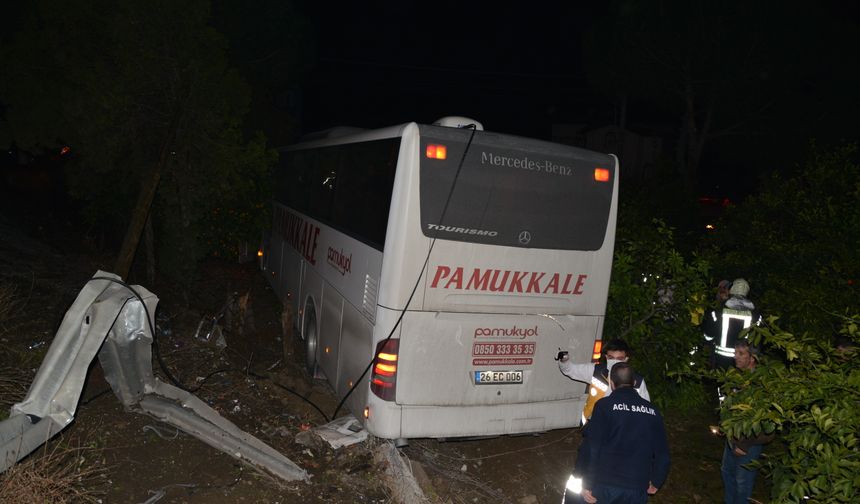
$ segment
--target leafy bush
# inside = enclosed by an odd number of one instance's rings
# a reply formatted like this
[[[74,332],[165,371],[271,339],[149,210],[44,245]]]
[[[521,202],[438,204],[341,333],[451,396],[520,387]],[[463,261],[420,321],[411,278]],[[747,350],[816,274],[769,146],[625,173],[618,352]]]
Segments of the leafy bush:
[[[732,369],[724,375],[725,386],[739,390],[726,399],[722,428],[730,437],[753,436],[762,433],[777,433],[778,441],[763,463],[766,474],[772,477],[772,497],[775,502],[799,502],[807,495],[815,502],[855,502],[860,485],[860,387],[860,374],[856,352],[841,353],[833,348],[830,339],[813,332],[793,334],[778,328],[776,317],[770,317],[766,327],[752,329],[750,337],[752,343],[769,349],[774,357],[764,357],[754,373],[741,373]],[[860,317],[856,316],[844,322],[842,332],[858,344]]]
[[[695,314],[702,312],[709,267],[707,262],[696,256],[687,261],[675,248],[673,230],[658,219],[646,224],[622,218],[617,238],[604,333],[604,339],[623,338],[631,345],[633,351],[632,364],[646,379],[653,401],[661,407],[674,406],[685,408],[701,405],[705,397],[701,382],[690,380],[673,381],[666,378],[668,374],[689,371],[692,362],[691,351],[700,344],[701,336]]]

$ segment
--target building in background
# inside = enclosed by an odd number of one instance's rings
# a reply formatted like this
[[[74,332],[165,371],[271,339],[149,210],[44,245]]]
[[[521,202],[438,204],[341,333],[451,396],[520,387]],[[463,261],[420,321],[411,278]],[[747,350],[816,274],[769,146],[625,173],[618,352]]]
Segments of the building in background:
[[[609,125],[590,129],[587,124],[570,123],[572,124],[553,124],[552,129],[552,141],[569,145],[573,145],[600,152],[616,154],[620,162],[622,177],[627,180],[645,180],[656,175],[656,165],[662,154],[663,146],[663,139],[655,135],[643,135],[617,126]]]

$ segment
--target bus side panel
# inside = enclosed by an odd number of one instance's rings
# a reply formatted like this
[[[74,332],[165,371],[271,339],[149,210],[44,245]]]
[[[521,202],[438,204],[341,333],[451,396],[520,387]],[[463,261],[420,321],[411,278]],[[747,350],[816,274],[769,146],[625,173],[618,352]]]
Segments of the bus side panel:
[[[301,328],[303,338],[307,337],[306,331],[307,331],[306,323],[310,315],[309,310],[313,310],[316,318],[318,334],[319,333],[323,323],[321,319],[322,313],[322,304],[324,300],[324,282],[322,278],[314,269],[307,267],[307,262],[302,262],[303,278],[300,298],[301,306]],[[318,351],[320,345],[317,345]]]
[[[418,126],[413,123],[404,128],[401,142],[398,165],[395,177],[384,251],[385,261],[382,265],[379,293],[379,305],[396,309],[403,309],[415,283],[419,280],[419,274],[424,275],[423,266],[431,241],[421,234],[419,212],[419,191],[418,176],[420,139],[418,133]],[[410,304],[412,309],[423,305],[423,289],[418,288]]]
[[[360,310],[345,302],[343,313],[343,320],[339,354],[339,377],[335,388],[339,398],[343,397],[355,383],[361,375],[373,357],[373,325],[365,318]],[[365,404],[367,389],[366,385],[359,384],[352,393],[346,404],[355,413],[356,417],[360,417]],[[367,375],[363,379],[367,381]]]
[[[317,353],[319,365],[334,388],[339,381],[338,366],[338,356],[341,351],[339,344],[341,333],[342,316],[344,307],[343,297],[329,285],[324,285],[321,305],[317,320],[319,331],[319,337]]]
[[[278,295],[282,302],[286,304],[292,312],[294,319],[293,323],[295,327],[301,328],[301,321],[297,315],[302,307],[300,305],[300,298],[299,294],[302,289],[302,272],[304,268],[304,261],[296,251],[286,245],[283,241],[279,240],[283,245],[282,259],[280,271],[281,281],[279,285]]]
[[[267,278],[279,299],[283,299],[282,287],[284,282],[281,273],[283,257],[283,253],[285,245],[282,239],[278,236],[273,234],[270,241],[269,250],[265,252],[266,256],[264,257],[265,263],[264,267]]]

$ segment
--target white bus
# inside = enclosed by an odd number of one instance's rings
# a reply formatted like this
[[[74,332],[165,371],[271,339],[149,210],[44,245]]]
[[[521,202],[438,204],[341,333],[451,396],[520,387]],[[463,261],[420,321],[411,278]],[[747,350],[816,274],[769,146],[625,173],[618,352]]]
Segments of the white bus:
[[[442,438],[523,433],[578,426],[586,391],[561,374],[553,359],[561,349],[569,352],[573,362],[590,362],[601,337],[613,256],[619,171],[616,157],[538,140],[483,131],[482,125],[463,118],[445,118],[432,125],[411,123],[375,130],[340,130],[281,150],[276,175],[273,228],[265,243],[261,265],[287,310],[295,314],[297,334],[304,341],[308,369],[319,377],[325,375],[336,393],[374,436],[399,440],[422,437]]]

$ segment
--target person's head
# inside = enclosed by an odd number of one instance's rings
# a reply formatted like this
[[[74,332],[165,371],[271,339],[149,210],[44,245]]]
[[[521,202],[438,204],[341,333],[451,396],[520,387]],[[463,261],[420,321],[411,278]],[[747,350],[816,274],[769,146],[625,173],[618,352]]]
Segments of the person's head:
[[[734,347],[735,353],[734,352],[735,367],[742,370],[750,370],[755,368],[758,350],[751,346],[747,340],[739,340]]]
[[[610,378],[611,386],[613,390],[625,387],[630,387],[634,386],[634,370],[627,362],[621,362],[612,367],[610,374]]]
[[[620,339],[615,339],[609,340],[603,349],[608,363],[609,360],[626,362],[631,352],[629,347],[625,340],[618,338]]]
[[[732,296],[737,296],[744,297],[748,296],[750,289],[749,283],[743,278],[738,278],[733,281],[729,291]]]
[[[856,347],[854,341],[850,338],[846,336],[838,336],[834,343],[834,347],[838,355],[844,358],[846,358],[854,354]]]
[[[723,279],[718,284],[717,293],[717,297],[718,301],[723,301],[727,300],[730,296],[730,289],[732,285],[730,281]]]

